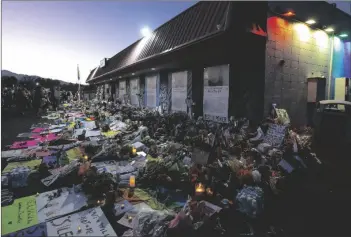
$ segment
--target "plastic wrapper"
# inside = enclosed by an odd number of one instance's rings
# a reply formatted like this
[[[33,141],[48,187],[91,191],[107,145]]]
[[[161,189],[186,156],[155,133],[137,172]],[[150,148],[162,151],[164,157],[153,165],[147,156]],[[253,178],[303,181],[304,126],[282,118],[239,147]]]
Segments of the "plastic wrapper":
[[[133,236],[138,237],[150,236],[155,237],[165,237],[169,222],[170,222],[173,217],[174,216],[164,212],[155,211],[151,212],[140,212],[137,216],[136,214],[135,219],[133,222]]]
[[[259,187],[246,186],[241,190],[239,192],[236,197],[236,201],[238,206],[238,210],[244,214],[251,218],[255,218],[260,214],[262,213],[264,205],[263,202],[263,190]]]

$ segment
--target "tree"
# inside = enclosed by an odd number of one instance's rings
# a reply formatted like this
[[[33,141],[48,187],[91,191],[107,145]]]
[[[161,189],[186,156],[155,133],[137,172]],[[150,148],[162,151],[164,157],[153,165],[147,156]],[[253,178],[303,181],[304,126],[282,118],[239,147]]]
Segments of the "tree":
[[[16,77],[12,76],[2,76],[1,81],[2,79],[1,84],[2,82],[2,87],[12,87],[13,85],[17,85],[18,81]]]

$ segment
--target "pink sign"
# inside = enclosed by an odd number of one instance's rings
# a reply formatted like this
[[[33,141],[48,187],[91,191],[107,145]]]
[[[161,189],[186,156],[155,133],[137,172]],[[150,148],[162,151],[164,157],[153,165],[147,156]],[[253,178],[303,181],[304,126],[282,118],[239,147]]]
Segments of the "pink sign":
[[[44,135],[34,134],[36,135],[32,135],[32,139],[33,138],[38,141],[42,142],[55,140],[59,137],[55,134],[50,134]]]
[[[31,147],[33,147],[38,145],[38,141],[33,140],[30,140],[26,141],[20,141],[14,142],[12,146],[9,148],[14,149],[21,149]]]
[[[36,128],[31,131],[34,133],[40,133],[46,130],[44,129],[46,128]]]

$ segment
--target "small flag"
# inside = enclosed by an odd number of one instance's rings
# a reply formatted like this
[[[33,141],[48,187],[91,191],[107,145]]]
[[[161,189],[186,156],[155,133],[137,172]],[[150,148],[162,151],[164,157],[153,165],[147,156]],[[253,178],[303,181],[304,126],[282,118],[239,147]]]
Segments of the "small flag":
[[[80,76],[79,65],[77,65],[77,68],[78,80],[80,80]]]

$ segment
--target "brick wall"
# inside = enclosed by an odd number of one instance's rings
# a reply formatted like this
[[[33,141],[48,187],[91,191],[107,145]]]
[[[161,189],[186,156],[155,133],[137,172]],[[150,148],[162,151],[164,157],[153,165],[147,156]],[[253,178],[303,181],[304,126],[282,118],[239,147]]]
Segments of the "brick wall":
[[[291,22],[275,16],[269,16],[267,22],[268,37],[266,47],[266,64],[265,87],[265,113],[267,113],[271,103],[276,103],[281,107],[287,109],[294,125],[304,125],[306,121],[307,90],[307,77],[324,77],[328,79],[330,63],[330,46],[331,42],[330,38],[325,32],[313,30],[301,23]]]

